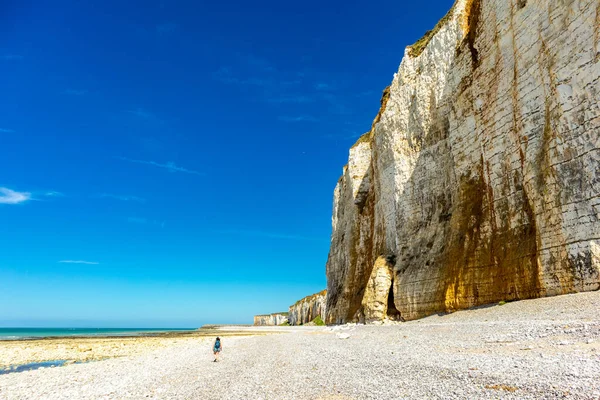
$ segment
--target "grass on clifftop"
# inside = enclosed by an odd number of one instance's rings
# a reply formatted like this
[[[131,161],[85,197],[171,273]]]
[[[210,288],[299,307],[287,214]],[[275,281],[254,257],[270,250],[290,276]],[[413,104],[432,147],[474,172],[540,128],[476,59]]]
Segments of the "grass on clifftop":
[[[436,25],[433,29],[426,32],[424,36],[411,46],[409,46],[409,55],[414,58],[420,56],[431,40],[439,31],[450,19],[453,15],[456,6],[457,0],[452,7],[448,12]]]
[[[260,314],[255,316],[258,317],[278,316],[276,315],[288,316],[289,314],[289,312],[276,312],[278,313],[264,314]]]
[[[326,296],[327,290],[325,289],[320,292],[307,296],[299,300],[290,307],[290,308],[298,305],[303,302],[308,301],[314,300],[316,297],[321,296]]]
[[[370,143],[372,139],[373,133],[374,135],[375,126],[380,122],[381,118],[387,107],[388,101],[390,97],[391,91],[391,86],[387,86],[382,92],[382,96],[380,100],[380,108],[377,115],[372,124],[371,129],[367,133],[363,134],[351,148],[354,148],[362,143]]]
[[[359,138],[354,144],[352,147],[353,148],[357,146],[362,143],[366,143],[370,142],[371,138],[371,131],[369,131],[359,137]]]

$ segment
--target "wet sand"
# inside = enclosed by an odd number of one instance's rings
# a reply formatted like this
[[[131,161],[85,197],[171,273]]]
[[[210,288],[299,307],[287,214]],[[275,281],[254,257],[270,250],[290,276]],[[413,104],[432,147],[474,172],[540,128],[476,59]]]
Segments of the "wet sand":
[[[212,340],[217,336],[231,337],[236,336],[247,336],[268,334],[269,329],[256,329],[251,326],[230,326],[229,328],[217,326],[210,326],[195,331],[152,333],[145,335],[130,336],[84,337],[65,337],[18,340],[6,340],[0,341],[0,368],[4,369],[10,366],[16,366],[31,363],[60,360],[67,364],[121,357],[129,357],[141,355],[151,351],[168,347]]]

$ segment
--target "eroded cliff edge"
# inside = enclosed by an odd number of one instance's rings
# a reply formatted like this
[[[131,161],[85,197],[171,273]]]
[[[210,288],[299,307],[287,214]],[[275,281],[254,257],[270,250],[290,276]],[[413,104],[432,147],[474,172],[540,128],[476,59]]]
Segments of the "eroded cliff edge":
[[[413,319],[437,312],[450,311],[487,303],[600,289],[600,2],[596,0],[458,0],[449,13],[427,37],[406,51],[399,69],[382,99],[382,107],[370,131],[351,149],[348,164],[334,191],[333,232],[327,267],[328,294],[326,323],[338,323],[386,318]]]

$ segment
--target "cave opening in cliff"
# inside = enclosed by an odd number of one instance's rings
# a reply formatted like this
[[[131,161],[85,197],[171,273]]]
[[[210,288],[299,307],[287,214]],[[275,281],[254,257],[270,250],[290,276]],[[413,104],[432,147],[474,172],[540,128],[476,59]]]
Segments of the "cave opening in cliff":
[[[396,320],[400,318],[400,313],[397,309],[394,302],[394,296],[393,289],[394,285],[392,280],[390,287],[388,296],[387,313],[387,317],[393,320]]]

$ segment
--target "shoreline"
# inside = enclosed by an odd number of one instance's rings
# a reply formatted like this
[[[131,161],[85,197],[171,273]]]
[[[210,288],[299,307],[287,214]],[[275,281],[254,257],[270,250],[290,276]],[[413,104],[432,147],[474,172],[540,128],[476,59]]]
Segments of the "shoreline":
[[[217,331],[221,332],[223,327],[232,328],[228,331],[226,330],[224,334],[231,335],[246,331],[258,331],[257,327],[250,325],[205,325],[199,328],[191,329],[148,331],[141,330],[131,334],[125,334],[121,333],[115,334],[97,334],[65,335],[33,336],[11,337],[0,337],[0,344],[7,342],[24,342],[48,340],[88,339],[122,339],[137,338],[160,337],[174,337],[197,336],[207,336]]]
[[[163,331],[159,332],[143,332],[132,334],[117,334],[111,335],[112,334],[69,335],[32,336],[12,337],[6,337],[0,338],[0,343],[5,342],[24,341],[24,342],[40,340],[74,339],[96,338],[100,339],[115,338],[119,338],[123,339],[127,338],[146,337],[170,336],[169,333],[175,333],[179,334],[185,332],[172,332]],[[184,331],[187,333],[196,331]]]
[[[295,400],[424,399],[588,399],[600,397],[600,291],[529,300],[429,317],[404,323],[380,326],[353,324],[322,327],[250,327],[218,326],[203,330],[203,334],[160,337],[61,339],[0,343],[0,361],[23,359],[35,357],[57,360],[76,357],[96,361],[93,357],[112,356],[96,362],[76,363],[0,375],[0,398],[10,400],[38,398],[51,399],[165,399],[243,399]],[[218,362],[214,362],[212,347],[215,335],[221,336],[224,346]]]
[[[146,334],[113,336],[109,335],[71,336],[45,337],[27,339],[23,338],[0,340],[0,371],[28,364],[52,361],[64,361],[68,364],[136,356],[160,349],[172,346],[184,345],[198,340],[202,342],[217,336],[227,337],[254,336],[281,333],[274,329],[262,329],[258,327],[254,329],[250,326],[241,326],[237,327],[232,325],[222,326],[211,325],[208,329],[203,327],[192,331],[182,331],[160,332]]]

